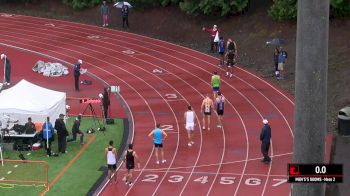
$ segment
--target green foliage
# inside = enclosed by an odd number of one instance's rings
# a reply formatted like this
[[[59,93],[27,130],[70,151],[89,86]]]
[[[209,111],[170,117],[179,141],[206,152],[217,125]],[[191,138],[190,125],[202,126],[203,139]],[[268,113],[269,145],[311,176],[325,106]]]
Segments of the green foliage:
[[[75,9],[79,9],[90,8],[96,6],[96,5],[101,4],[101,0],[63,0],[63,3],[72,7]]]
[[[268,12],[270,16],[277,20],[286,20],[293,19],[297,17],[297,0],[274,0],[274,4],[273,4]]]
[[[279,20],[284,20],[295,19],[297,16],[297,0],[274,0],[274,4],[271,7],[269,11],[269,15],[273,17],[274,19]],[[343,17],[350,16],[350,0],[330,0],[330,15],[336,17]]]
[[[0,3],[29,3],[33,0],[0,0]]]
[[[331,11],[331,16],[339,17],[343,17],[350,16],[350,0],[331,0],[330,5],[331,3],[331,8],[330,13]]]
[[[202,13],[208,15],[215,14],[213,15],[219,14],[222,16],[238,13],[243,11],[248,6],[249,0],[181,0],[179,4],[180,8],[184,11],[189,14],[193,14],[191,13],[197,14]]]

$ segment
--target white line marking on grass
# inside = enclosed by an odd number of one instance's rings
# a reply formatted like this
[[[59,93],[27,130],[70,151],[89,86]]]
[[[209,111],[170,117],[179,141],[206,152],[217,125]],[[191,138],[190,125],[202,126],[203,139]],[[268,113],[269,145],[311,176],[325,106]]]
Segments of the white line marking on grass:
[[[0,178],[0,182],[1,181],[5,180],[5,177],[1,177],[3,178]]]
[[[19,165],[14,165],[14,168],[17,168],[18,166]]]
[[[30,151],[29,153],[25,154],[28,156],[31,155]]]
[[[12,172],[13,171],[8,171],[7,174],[11,174]]]

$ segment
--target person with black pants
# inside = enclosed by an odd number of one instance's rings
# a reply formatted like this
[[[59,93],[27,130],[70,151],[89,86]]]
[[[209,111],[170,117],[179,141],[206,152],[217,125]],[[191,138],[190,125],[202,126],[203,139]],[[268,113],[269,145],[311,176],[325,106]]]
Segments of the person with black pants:
[[[80,134],[80,141],[81,147],[84,143],[83,139],[84,137],[84,133],[80,130],[80,126],[82,115],[83,114],[79,114],[74,123],[72,128],[72,132],[73,138],[68,140],[68,142],[75,141],[76,141],[77,135],[78,134]]]
[[[67,153],[66,148],[68,132],[64,121],[64,114],[60,114],[58,119],[56,119],[54,128],[57,130],[58,140],[58,152],[61,153]]]
[[[128,19],[129,9],[127,5],[126,5],[125,4],[122,8],[121,13],[122,11],[122,27],[125,28],[125,25],[128,29],[129,27]]]
[[[269,163],[271,160],[271,159],[268,154],[270,145],[271,135],[271,128],[269,124],[267,119],[263,119],[263,122],[264,126],[261,131],[260,138],[261,142],[261,151],[264,157],[261,161],[265,163]]]
[[[4,68],[4,85],[10,85],[11,68],[11,66],[10,61],[5,54],[1,54],[1,60],[3,60]]]
[[[75,64],[74,65],[74,75],[75,87],[75,91],[79,91],[79,83],[80,71],[82,62],[83,61],[79,59],[77,63]]]
[[[102,101],[104,116],[105,120],[106,119],[109,117],[108,114],[110,103],[109,93],[108,92],[109,88],[107,87],[104,88],[104,89]]]
[[[48,116],[47,119],[45,123],[43,123],[42,128],[42,135],[44,142],[44,147],[46,151],[47,156],[50,157],[52,155],[51,152],[51,144],[54,139],[54,129],[51,123],[50,124],[50,119]]]

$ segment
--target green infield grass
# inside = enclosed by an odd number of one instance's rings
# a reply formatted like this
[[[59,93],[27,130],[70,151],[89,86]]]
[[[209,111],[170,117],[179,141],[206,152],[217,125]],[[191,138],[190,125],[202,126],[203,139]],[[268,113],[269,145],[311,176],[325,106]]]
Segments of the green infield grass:
[[[79,141],[79,136],[76,141],[67,143],[67,154],[61,154],[57,157],[53,156],[47,158],[46,152],[43,148],[35,151],[23,151],[22,153],[27,160],[34,161],[43,161],[43,163],[33,163],[11,162],[5,161],[4,166],[0,166],[0,195],[12,195],[16,196],[25,195],[25,196],[38,195],[45,189],[45,184],[39,182],[45,180],[45,168],[46,162],[49,167],[48,172],[48,176],[50,187],[49,191],[44,195],[86,195],[91,188],[101,176],[106,169],[106,159],[104,155],[104,150],[110,140],[114,140],[114,146],[118,149],[123,137],[124,128],[123,119],[115,119],[115,123],[110,125],[106,125],[106,131],[103,132],[97,131],[93,134],[86,134],[86,130],[92,127],[96,130],[98,124],[91,118],[83,117],[80,129],[84,132],[84,136],[85,147],[81,147]],[[4,158],[12,160],[19,160],[19,156],[20,152],[16,151],[4,151]],[[68,139],[72,137],[70,130],[74,121],[74,117],[67,119],[67,128],[70,133]],[[57,153],[57,136],[55,140],[52,144],[52,151]],[[19,180],[27,182],[1,182],[2,177],[9,180]]]

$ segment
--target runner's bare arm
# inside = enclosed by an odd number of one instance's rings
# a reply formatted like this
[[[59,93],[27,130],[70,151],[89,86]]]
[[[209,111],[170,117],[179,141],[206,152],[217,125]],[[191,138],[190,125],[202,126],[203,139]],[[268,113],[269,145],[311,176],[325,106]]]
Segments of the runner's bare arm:
[[[127,161],[126,160],[126,157],[127,151],[124,151],[123,156],[123,162]]]
[[[151,137],[154,131],[155,130],[151,131],[149,135],[147,136],[150,137]]]
[[[140,169],[140,161],[138,156],[136,152],[134,150],[134,154],[133,154],[136,160],[138,168]]]
[[[164,136],[164,140],[167,136],[166,132],[162,129],[162,132],[165,137]]]
[[[201,107],[201,111],[205,110],[204,109],[205,104],[205,100],[203,100],[202,103]]]
[[[116,160],[118,160],[117,155],[116,148],[112,148],[114,149],[112,150]]]

